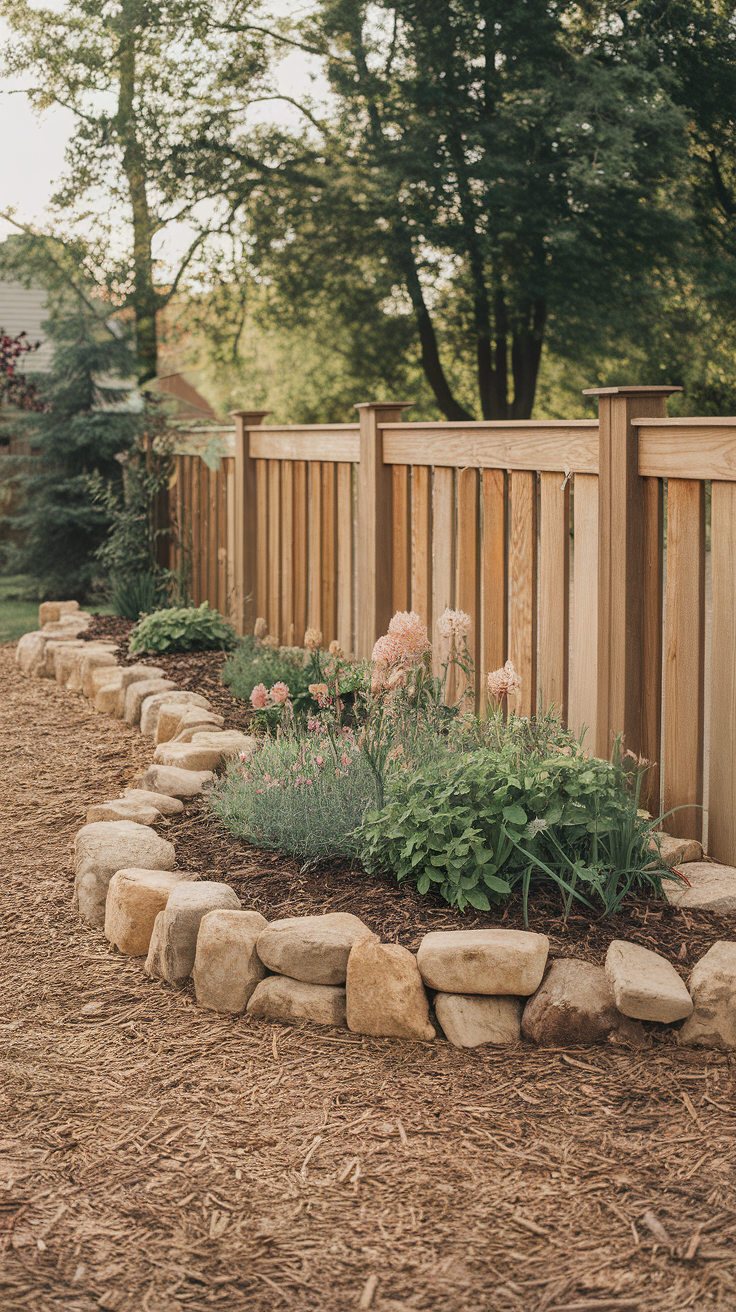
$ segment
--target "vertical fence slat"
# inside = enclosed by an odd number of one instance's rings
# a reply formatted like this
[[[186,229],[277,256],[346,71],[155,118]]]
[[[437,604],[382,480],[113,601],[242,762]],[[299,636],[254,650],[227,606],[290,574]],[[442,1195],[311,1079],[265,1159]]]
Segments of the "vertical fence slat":
[[[268,585],[267,618],[269,634],[280,636],[281,606],[281,542],[280,501],[281,497],[280,482],[280,462],[276,460],[268,460]]]
[[[486,677],[489,672],[499,669],[505,662],[507,650],[507,579],[506,556],[507,508],[506,475],[503,470],[483,470],[482,477],[483,499],[483,526],[481,604],[482,626],[480,660],[480,704],[484,707],[486,699]]]
[[[321,544],[321,625],[325,647],[334,640],[336,633],[336,508],[335,504],[336,482],[336,466],[334,462],[322,462],[322,476],[321,519],[322,527]]]
[[[348,653],[353,651],[353,524],[352,469],[351,463],[339,462],[337,466],[337,640],[343,652]]]
[[[256,617],[267,618],[268,608],[268,475],[267,460],[258,458],[255,462],[256,469]]]
[[[454,514],[454,472],[451,468],[435,467],[434,472],[433,506],[432,617],[432,630],[435,674],[440,675],[442,662],[447,658],[448,646],[446,640],[438,638],[436,625],[439,617],[447,607],[453,604],[455,519]]]
[[[539,710],[544,711],[554,705],[563,722],[567,724],[569,652],[569,484],[564,473],[541,472],[540,477],[539,583],[539,662],[538,685],[541,702]]]
[[[480,612],[479,597],[479,486],[478,471],[474,468],[459,470],[457,481],[457,560],[455,593],[457,609],[465,611],[471,618],[471,627],[467,637],[467,644],[474,666],[475,676],[472,692],[477,694],[479,666]],[[465,678],[456,671],[456,696],[460,696],[466,684]]]
[[[408,611],[410,602],[411,553],[410,536],[409,481],[409,466],[400,464],[392,466],[393,502],[392,526],[393,530],[392,612]]]
[[[575,475],[574,490],[574,554],[572,664],[570,683],[568,720],[570,728],[578,735],[585,729],[585,747],[590,754],[596,750],[597,681],[598,650],[597,643],[598,585],[598,538],[599,534],[598,477],[594,475]]]
[[[207,491],[208,493],[207,506],[207,598],[211,608],[217,608],[218,598],[218,548],[219,532],[218,519],[217,470],[208,469]]]
[[[665,625],[665,724],[664,747],[664,811],[685,805],[685,810],[676,810],[666,821],[667,831],[678,837],[700,838],[702,833],[702,810],[697,809],[703,802],[704,659],[705,547],[705,486],[701,481],[670,479],[668,485],[666,614]]]
[[[281,641],[288,645],[295,645],[294,598],[294,471],[293,462],[284,460],[281,464],[281,615],[279,630]]]
[[[720,862],[736,866],[736,664],[736,482],[712,482],[711,526],[712,616],[710,674],[711,691],[709,796],[708,809],[708,853]]]
[[[534,714],[536,703],[536,651],[537,645],[536,618],[537,548],[537,476],[534,472],[515,471],[509,474],[509,518],[510,522],[508,575],[509,611],[508,629],[509,637],[509,656],[521,678],[521,695],[516,709],[523,715],[530,716]]]
[[[309,467],[308,500],[308,554],[309,560],[308,593],[307,626],[321,631],[321,467],[320,462],[310,462]]]
[[[222,461],[225,473],[226,532],[226,612],[233,622],[237,622],[235,558],[236,554],[236,500],[235,461],[231,456]]]
[[[431,607],[431,471],[429,466],[413,466],[411,473],[411,607],[430,629],[432,620]],[[438,634],[431,631],[428,635],[433,644]]]
[[[225,460],[222,459],[217,474],[217,521],[218,525],[217,542],[217,568],[218,572],[217,593],[217,608],[223,614],[227,614],[227,500]]]
[[[302,645],[307,624],[308,570],[308,526],[307,503],[307,465],[305,461],[295,461],[294,466],[294,534],[293,538],[294,562],[294,611],[295,641],[297,645]]]
[[[201,582],[203,562],[203,555],[200,529],[201,521],[200,476],[203,467],[198,457],[192,457],[191,497],[192,566],[192,591],[194,604],[199,605],[203,599]]]
[[[644,481],[644,554],[642,562],[644,596],[643,600],[642,705],[641,755],[651,763],[642,779],[641,806],[658,816],[660,809],[663,623],[663,485],[660,479],[647,477]]]

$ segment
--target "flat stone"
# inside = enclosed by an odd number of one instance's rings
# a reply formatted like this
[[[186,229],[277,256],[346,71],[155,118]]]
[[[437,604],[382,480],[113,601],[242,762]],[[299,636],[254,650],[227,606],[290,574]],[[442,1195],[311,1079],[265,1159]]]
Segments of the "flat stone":
[[[220,909],[240,910],[240,902],[234,890],[227,885],[213,881],[203,881],[195,883],[181,882],[172,890],[165,909],[156,917],[145,968],[148,974],[171,983],[183,983],[191,974],[195,962],[197,938],[201,921],[208,912]]]
[[[624,1042],[639,1046],[644,1042],[645,1034],[640,1022],[623,1015],[616,1007],[612,989],[604,969],[587,962],[570,959],[554,961],[541,986],[525,1005],[522,1021],[522,1034],[542,1047],[565,1047],[594,1044],[606,1041]]]
[[[56,679],[56,656],[58,651],[67,648],[79,648],[87,645],[82,638],[60,636],[51,638],[45,645],[43,666],[38,670],[38,677]]]
[[[425,935],[417,952],[417,961],[421,975],[427,985],[442,992],[467,994],[528,996],[535,992],[541,982],[549,950],[549,940],[545,935],[516,930],[489,929],[481,930],[432,932]]]
[[[176,798],[192,797],[202,792],[204,787],[213,782],[214,776],[211,771],[193,771],[181,768],[152,765],[136,782],[138,788]]]
[[[124,715],[126,693],[131,684],[145,680],[162,679],[165,675],[165,671],[161,667],[150,666],[140,663],[131,666],[125,667],[122,675],[117,703],[114,713],[115,717],[122,719]]]
[[[198,746],[191,743],[180,743],[168,742],[160,744],[154,751],[154,763],[186,770],[197,771],[215,771],[220,767],[224,759],[224,755],[221,749],[208,746]]]
[[[102,928],[104,924],[106,895],[111,877],[118,869],[139,868],[171,870],[175,863],[174,845],[162,838],[146,826],[126,820],[114,822],[101,822],[85,825],[75,836],[75,903],[81,916],[92,925]]]
[[[437,1018],[448,1041],[458,1048],[472,1048],[487,1044],[502,1046],[515,1044],[520,1040],[522,1003],[520,999],[507,996],[494,997],[490,996],[437,993],[434,1000],[434,1007]]]
[[[613,992],[615,1006],[625,1015],[637,1019],[668,1024],[687,1017],[692,1013],[693,1003],[686,987],[672,965],[657,953],[623,940],[613,940],[606,955],[605,971]]]
[[[185,690],[180,690],[169,693],[162,692],[146,698],[141,708],[140,719],[141,733],[145,736],[155,738],[158,717],[161,706],[165,704],[179,704],[206,710],[210,710],[211,704],[204,696]]]
[[[106,938],[124,954],[135,956],[147,955],[156,915],[165,909],[171,891],[178,882],[186,877],[183,872],[131,868],[119,870],[111,877],[106,902],[104,930]]]
[[[157,809],[161,815],[170,816],[182,813],[184,808],[182,800],[148,790],[130,788],[123,791],[120,799],[134,801]]]
[[[104,665],[91,671],[90,681],[92,688],[90,695],[90,699],[94,702],[96,695],[100,688],[112,685],[120,689],[123,672],[123,667]]]
[[[50,636],[76,636],[84,632],[90,625],[92,617],[85,612],[80,612],[76,615],[65,616],[58,622],[49,622],[42,626],[42,631]]]
[[[161,820],[161,813],[155,808],[130,799],[114,799],[105,802],[92,804],[87,808],[86,817],[86,824],[101,822],[108,823],[116,821],[128,820],[141,825],[152,826]]]
[[[272,1019],[286,1021],[308,1020],[318,1024],[334,1027],[344,1027],[346,1015],[345,988],[308,983],[281,976],[270,976],[257,985],[247,1005],[247,1014],[255,1018]]]
[[[218,727],[216,721],[224,722],[223,717],[213,716],[211,720],[206,723],[201,722],[185,724],[180,728],[175,737],[168,741],[179,743],[191,743],[194,734],[201,732],[208,727],[208,723],[214,728]]]
[[[80,611],[79,602],[75,600],[67,601],[48,601],[40,603],[39,607],[38,618],[39,628],[42,628],[44,624],[51,622],[59,622],[63,615],[73,614]]]
[[[702,846],[697,840],[676,838],[665,833],[659,833],[656,838],[650,840],[650,849],[656,852],[658,841],[660,856],[667,866],[678,866],[685,862],[698,862],[702,859],[703,851]]]
[[[162,678],[145,678],[133,682],[125,689],[121,688],[121,694],[124,690],[124,710],[122,718],[132,726],[139,725],[142,706],[145,700],[150,696],[175,689],[176,685],[173,681]]]
[[[348,961],[352,947],[359,939],[371,936],[371,931],[359,918],[349,913],[328,913],[330,914],[288,918],[270,922],[258,939],[258,953],[265,966],[280,974],[309,983],[334,986],[345,985]]]
[[[719,912],[736,912],[736,868],[709,862],[693,862],[680,865],[678,868],[688,881],[688,884],[675,883],[669,880],[663,880],[663,886],[666,898],[672,904],[682,908],[703,909]]]
[[[351,950],[348,962],[346,987],[348,1028],[354,1032],[377,1036],[426,1041],[435,1039],[435,1031],[430,1022],[428,1001],[414,954],[398,944],[382,944],[375,935],[357,941]]]
[[[677,1039],[680,1044],[730,1050],[736,1049],[736,942],[718,940],[696,964],[690,976],[690,991],[694,1004],[694,1011],[678,1032]]]
[[[263,916],[252,910],[215,910],[207,913],[200,923],[193,974],[197,1002],[201,1006],[221,1013],[242,1014],[258,983],[265,978],[266,971],[256,951],[256,943],[259,935],[268,923]]]
[[[156,746],[160,743],[177,739],[182,726],[186,724],[191,733],[209,728],[221,727],[224,722],[224,718],[209,711],[198,709],[188,710],[186,706],[167,702],[159,708],[155,738]]]
[[[84,657],[80,664],[80,680],[82,694],[89,698],[93,698],[95,692],[92,675],[94,671],[102,667],[117,667],[116,657],[110,652],[97,650],[91,652]]]

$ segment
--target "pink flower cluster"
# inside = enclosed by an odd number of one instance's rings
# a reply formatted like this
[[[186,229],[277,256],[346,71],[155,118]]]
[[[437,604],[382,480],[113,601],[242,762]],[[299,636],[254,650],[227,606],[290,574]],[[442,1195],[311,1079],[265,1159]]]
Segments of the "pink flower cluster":
[[[507,660],[502,668],[489,673],[487,677],[487,689],[489,698],[500,701],[502,698],[511,696],[518,698],[521,687],[521,678],[515,669],[511,660]]]
[[[396,612],[389,624],[387,634],[379,638],[373,647],[372,662],[379,662],[388,666],[400,663],[417,664],[431,650],[426,627],[419,615],[413,612]]]
[[[463,611],[446,608],[437,623],[438,631],[441,637],[447,640],[454,638],[458,642],[470,632],[472,621],[470,615]]]
[[[263,683],[254,686],[249,699],[253,709],[260,710],[272,706],[283,706],[287,704],[289,696],[289,687],[283,682],[279,681],[274,684],[269,691]]]
[[[309,693],[317,700],[318,704],[321,708],[325,708],[329,706],[332,700],[327,683],[309,684]]]

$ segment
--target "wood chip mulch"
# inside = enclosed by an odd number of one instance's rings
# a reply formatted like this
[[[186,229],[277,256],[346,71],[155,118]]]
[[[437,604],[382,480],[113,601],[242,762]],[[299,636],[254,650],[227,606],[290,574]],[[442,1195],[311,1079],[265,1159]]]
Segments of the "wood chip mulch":
[[[668,1033],[651,1033],[648,1048],[455,1050],[448,1045],[375,1040],[314,1026],[288,1027],[199,1011],[190,986],[176,991],[144,977],[142,963],[111,952],[103,935],[79,924],[72,908],[71,842],[91,802],[114,796],[150,759],[150,744],[50,681],[22,679],[8,647],[0,648],[3,888],[0,945],[0,1307],[38,1312],[175,1312],[179,1308],[383,1310],[570,1312],[736,1308],[735,1055],[677,1048]],[[386,937],[413,943],[425,927],[456,923],[446,908],[421,909],[415,897],[345,870],[306,870],[230,840],[198,806],[188,805],[184,818],[158,828],[176,841],[179,865],[228,879],[251,904],[281,914],[339,907],[357,911]],[[615,927],[575,922],[565,931],[553,903],[535,911],[534,928],[550,928],[554,950],[598,960],[614,933],[639,934],[685,969],[718,937],[734,937],[735,919],[632,907]]]

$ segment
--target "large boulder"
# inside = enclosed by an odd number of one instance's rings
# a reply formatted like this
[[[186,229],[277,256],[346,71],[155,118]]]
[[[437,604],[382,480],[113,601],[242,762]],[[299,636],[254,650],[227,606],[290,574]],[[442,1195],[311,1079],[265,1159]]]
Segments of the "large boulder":
[[[465,994],[527,996],[535,992],[542,980],[550,943],[545,935],[515,930],[487,929],[430,932],[424,936],[417,953],[417,962],[424,982],[432,988],[443,992]]]
[[[163,795],[181,799],[194,796],[202,792],[205,787],[213,782],[214,776],[211,771],[198,771],[158,765],[152,765],[137,781],[136,785],[138,789],[159,793]]]
[[[637,1019],[669,1024],[688,1017],[693,1012],[693,1002],[684,983],[672,965],[658,954],[633,943],[621,940],[613,940],[606,955],[605,972],[611,986],[616,1007],[625,1015]]]
[[[161,813],[155,808],[147,804],[135,800],[119,798],[90,805],[87,809],[86,816],[86,823],[108,823],[126,820],[142,825],[153,826],[161,820]]]
[[[607,1040],[641,1044],[645,1037],[641,1023],[623,1015],[616,1007],[612,990],[604,969],[586,962],[571,959],[554,961],[541,986],[525,1005],[522,1021],[522,1034],[542,1047],[566,1047],[599,1043]]]
[[[189,710],[187,706],[166,701],[159,709],[156,727],[155,740],[156,745],[177,738],[182,724],[186,723],[192,732],[210,728],[217,728],[222,726],[224,722],[223,717],[206,710],[196,708]]]
[[[689,883],[676,883],[669,879],[663,880],[663,888],[668,901],[678,907],[686,909],[702,909],[720,913],[736,912],[736,868],[709,862],[693,861],[678,867]]]
[[[256,951],[256,943],[259,935],[268,923],[263,916],[252,910],[215,910],[207,913],[200,923],[193,974],[197,1002],[201,1006],[221,1013],[238,1014],[243,1012],[256,987],[265,976],[266,971]]]
[[[179,690],[168,693],[158,693],[146,698],[141,708],[140,717],[140,724],[141,732],[144,736],[155,738],[158,717],[161,707],[165,704],[177,704],[190,707],[195,707],[201,710],[209,710],[212,704],[204,697],[194,692],[183,690]]]
[[[520,999],[508,996],[494,997],[490,996],[437,993],[434,999],[434,1007],[437,1018],[448,1041],[456,1047],[471,1048],[487,1044],[502,1046],[518,1043],[521,1035],[521,1017],[522,1003]]]
[[[138,726],[143,703],[149,696],[176,689],[174,681],[163,678],[148,678],[131,682],[127,688],[121,688],[121,693],[124,692],[124,709],[122,718],[131,726]]]
[[[203,881],[195,883],[180,882],[171,892],[165,909],[156,917],[145,967],[146,973],[174,984],[183,983],[191,974],[195,962],[197,938],[201,921],[207,913],[218,909],[240,910],[240,902],[234,890],[227,885],[213,881]]]
[[[730,1050],[736,1049],[736,942],[718,940],[697,963],[690,976],[690,991],[694,1004],[694,1010],[678,1033],[678,1043]]]
[[[45,648],[48,641],[50,641],[49,635],[39,631],[34,631],[22,635],[17,644],[15,656],[15,661],[19,668],[21,673],[29,677],[38,677],[43,669],[45,661]]]
[[[81,916],[92,925],[102,928],[105,920],[105,904],[110,878],[119,869],[138,868],[172,870],[175,863],[174,845],[162,838],[146,826],[125,820],[87,824],[77,834],[75,840],[75,903]]]
[[[67,601],[48,601],[40,603],[38,617],[39,628],[43,628],[45,624],[60,621],[63,615],[71,615],[80,611],[79,602],[75,600]]]
[[[348,913],[331,913],[323,915],[296,917],[274,921],[263,929],[258,941],[258,953],[262,961],[270,970],[305,982],[332,986],[345,984],[348,961],[352,946],[360,939],[371,936],[371,930],[357,917]]]
[[[121,800],[128,800],[152,807],[158,810],[160,814],[167,817],[182,813],[184,808],[182,801],[177,798],[171,797],[149,790],[129,788],[122,791]]]
[[[303,1020],[334,1027],[344,1027],[346,1014],[345,988],[314,984],[279,976],[269,976],[257,985],[247,1005],[247,1014],[255,1018],[272,1019],[287,1022]]]
[[[352,947],[348,961],[346,988],[348,1028],[355,1032],[369,1035],[427,1041],[435,1039],[435,1031],[429,1020],[429,1004],[415,958],[406,948],[394,943],[382,944],[375,935],[358,939]]]
[[[104,932],[108,940],[122,953],[134,956],[147,955],[156,915],[165,909],[170,893],[178,882],[189,877],[182,872],[132,868],[119,870],[111,877],[106,902]]]
[[[115,655],[110,651],[94,650],[84,656],[80,663],[80,680],[82,693],[89,698],[93,698],[96,690],[94,686],[93,675],[95,671],[104,667],[117,667],[117,661]]]

